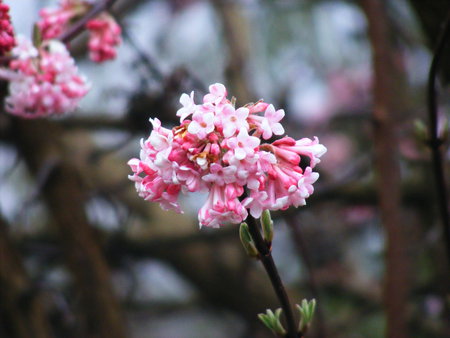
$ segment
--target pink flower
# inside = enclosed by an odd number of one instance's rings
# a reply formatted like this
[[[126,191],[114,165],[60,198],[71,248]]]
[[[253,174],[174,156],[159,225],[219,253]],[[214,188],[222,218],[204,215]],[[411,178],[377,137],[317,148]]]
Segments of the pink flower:
[[[15,46],[15,42],[14,33],[9,14],[9,6],[5,4],[0,0],[0,55],[3,55],[11,50]]]
[[[121,28],[112,16],[104,12],[98,16],[87,22],[86,27],[90,33],[88,45],[90,58],[95,62],[101,62],[116,58],[116,48],[121,42]],[[57,8],[45,8],[40,11],[41,20],[37,24],[41,32],[42,38],[46,40],[57,38],[68,29],[70,25],[85,14],[92,6],[91,2],[86,0],[61,0]]]
[[[88,44],[90,53],[89,54],[90,58],[95,62],[105,62],[103,61],[114,59],[117,53],[116,50],[117,46],[121,44],[121,27],[118,25],[113,17],[104,13],[95,19],[91,20],[86,24],[86,28],[90,31],[90,36]]]
[[[214,129],[214,113],[208,113],[198,112],[193,115],[193,119],[188,127],[188,132],[195,135],[200,138],[205,138],[207,134],[211,133]]]
[[[228,104],[223,107],[220,121],[223,128],[223,134],[225,138],[230,137],[235,135],[236,131],[243,129],[248,130],[249,126],[247,119],[249,112],[247,108],[242,107],[236,110],[234,108],[231,104]]]
[[[300,160],[300,154],[309,157],[311,169],[317,164],[320,163],[320,157],[326,152],[326,148],[321,144],[319,142],[317,137],[314,137],[314,141],[308,138],[304,138],[296,141],[289,137],[285,137],[281,139],[276,141],[272,144],[275,154],[293,163],[298,165]]]
[[[226,185],[212,185],[207,201],[199,211],[198,216],[200,227],[203,226],[213,227],[217,228],[226,223],[240,223],[247,217],[248,213],[246,209],[239,200],[238,197],[242,195],[243,191],[243,187],[231,184]]]
[[[150,201],[159,202],[161,207],[165,210],[174,210],[180,213],[182,212],[178,203],[177,200],[181,187],[180,185],[172,184],[168,184],[159,176],[157,172],[151,169],[138,159],[131,159],[128,163],[135,173],[129,176],[129,179],[135,182],[136,189],[140,197]],[[138,175],[143,172],[147,175],[143,177]]]
[[[41,20],[37,24],[41,32],[42,38],[46,40],[57,38],[60,35],[66,30],[71,22],[79,16],[83,14],[88,8],[88,4],[80,0],[61,0],[58,7],[54,8],[43,8],[39,13]]]
[[[264,116],[265,117],[263,130],[264,130],[262,137],[267,140],[272,137],[272,134],[279,135],[284,134],[284,127],[278,122],[284,117],[285,113],[283,109],[275,110],[274,106],[270,104],[265,111]]]
[[[235,172],[236,174],[237,168],[231,165],[232,166],[223,167],[217,163],[212,163],[209,169],[210,173],[202,177],[203,181],[210,182],[216,184],[220,186],[226,184],[232,183],[236,181]]]
[[[259,146],[261,140],[256,137],[250,136],[245,128],[241,128],[238,135],[227,140],[227,145],[230,149],[234,151],[234,156],[239,160],[244,160],[247,156],[251,156],[255,153],[255,149]]]
[[[179,193],[209,190],[209,194],[206,202],[200,209],[198,215],[200,226],[219,227],[227,223],[241,223],[248,215],[248,209],[253,217],[260,217],[263,210],[284,210],[291,206],[297,207],[306,204],[306,199],[314,192],[313,185],[320,175],[312,170],[326,150],[317,140],[303,139],[297,141],[289,137],[284,137],[270,144],[262,141],[276,135],[283,135],[284,129],[279,122],[284,116],[284,110],[276,110],[272,105],[260,102],[235,109],[226,96],[226,88],[220,84],[210,85],[210,93],[205,95],[203,104],[195,105],[192,95],[183,94],[180,99],[182,106],[177,112],[182,124],[170,130],[162,127],[159,119],[152,120],[153,130],[147,140],[141,142],[141,152],[140,159],[133,159],[128,162],[134,174],[129,178],[134,181],[139,195],[147,200],[159,202],[163,208],[181,212],[177,200]],[[309,160],[309,165],[304,171],[299,165],[302,156]],[[248,197],[242,198],[244,190],[247,189]],[[192,114],[192,121],[185,119]]]
[[[194,113],[197,107],[197,106],[194,102],[194,92],[192,91],[190,95],[190,96],[184,93],[181,96],[179,101],[184,106],[178,110],[176,114],[176,115],[180,117],[180,122],[183,122],[185,118]]]
[[[10,68],[17,72],[11,74],[8,79],[10,83],[9,88],[9,95],[5,100],[7,111],[12,114],[27,118],[46,117],[52,115],[58,115],[75,110],[81,98],[87,94],[89,87],[84,77],[80,76],[73,60],[70,56],[66,48],[61,42],[53,40],[49,41],[38,50],[33,47],[30,42],[21,37],[18,40],[18,46],[13,49],[13,55],[17,57],[15,60],[11,61]]]
[[[282,109],[276,111],[272,104],[267,105],[266,103],[260,102],[256,104],[249,107],[251,112],[253,112],[249,117],[249,123],[255,127],[256,131],[255,135],[262,136],[264,140],[270,139],[274,135],[280,135],[284,134],[284,127],[278,122],[284,117],[285,113]],[[259,112],[265,108],[264,116],[255,115],[254,112]]]
[[[226,103],[227,102],[226,98],[227,94],[227,91],[224,85],[219,83],[215,83],[215,84],[209,86],[209,89],[210,93],[205,95],[203,101],[203,102],[207,104],[208,103],[214,104],[215,106],[219,106]]]

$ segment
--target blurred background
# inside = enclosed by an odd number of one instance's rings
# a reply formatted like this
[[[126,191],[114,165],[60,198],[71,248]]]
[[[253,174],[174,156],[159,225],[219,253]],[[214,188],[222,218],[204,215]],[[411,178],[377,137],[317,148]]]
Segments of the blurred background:
[[[286,110],[284,125],[288,135],[296,139],[317,136],[329,150],[318,167],[321,176],[307,206],[273,214],[276,230],[272,253],[294,303],[310,297],[318,299],[318,312],[308,337],[392,337],[450,337],[447,300],[450,274],[438,212],[430,153],[417,120],[427,123],[426,83],[434,45],[450,8],[447,0],[365,0],[355,1],[325,0],[117,0],[112,12],[124,28],[123,42],[116,60],[98,66],[86,58],[84,33],[70,45],[82,73],[88,77],[93,87],[77,112],[62,118],[36,121],[20,120],[0,112],[0,337],[11,338],[47,337],[172,338],[272,337],[255,316],[269,308],[279,307],[268,279],[259,263],[248,258],[240,244],[237,225],[199,230],[196,213],[206,196],[200,194],[183,198],[184,215],[161,211],[158,205],[140,200],[127,176],[131,173],[126,163],[130,158],[139,156],[139,139],[148,137],[151,128],[148,118],[157,117],[168,127],[176,125],[180,94],[194,90],[197,103],[211,83],[223,82],[240,105],[262,99]],[[16,32],[30,36],[39,8],[56,5],[57,1],[7,0]],[[440,125],[448,118],[450,103],[446,82],[450,73],[449,50],[444,51],[439,101]],[[446,157],[447,175],[450,155],[447,142],[443,147]],[[6,84],[1,85],[4,98]]]

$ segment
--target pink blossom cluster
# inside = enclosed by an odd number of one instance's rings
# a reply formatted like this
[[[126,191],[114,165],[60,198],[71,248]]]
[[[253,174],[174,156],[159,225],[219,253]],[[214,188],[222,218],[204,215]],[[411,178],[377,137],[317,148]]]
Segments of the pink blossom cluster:
[[[35,118],[61,114],[72,111],[77,107],[79,100],[87,94],[89,87],[84,77],[80,76],[74,62],[63,43],[55,40],[50,40],[46,42],[38,49],[34,47],[30,41],[19,35],[17,45],[12,51],[14,58],[10,63],[10,70],[2,70],[1,75],[9,80],[9,95],[5,100],[7,111],[15,115],[27,118]]]
[[[90,32],[88,45],[91,60],[97,62],[101,62],[115,58],[116,54],[116,48],[121,44],[121,29],[113,17],[104,12],[95,18],[87,22],[86,27]],[[40,11],[41,20],[37,23],[41,33],[43,40],[58,38],[69,26],[69,25],[86,13],[92,5],[87,0],[60,0],[58,8],[45,8]]]
[[[291,206],[297,207],[306,204],[305,200],[313,193],[313,183],[320,177],[313,169],[327,149],[316,138],[295,140],[287,136],[280,138],[284,133],[284,129],[280,122],[285,114],[282,109],[276,110],[273,105],[261,101],[236,108],[233,102],[227,99],[227,89],[221,84],[216,83],[209,87],[209,93],[204,96],[202,104],[195,104],[194,93],[181,95],[180,102],[183,107],[177,111],[181,124],[173,129],[163,128],[159,119],[150,119],[153,129],[148,139],[141,141],[140,159],[133,158],[128,163],[134,173],[128,177],[134,182],[139,195],[146,200],[158,202],[164,210],[171,209],[181,212],[178,200],[180,192],[209,191],[209,196],[199,211],[198,215],[200,226],[218,227],[226,223],[241,223],[248,215],[248,210],[253,217],[260,217],[263,210],[284,210]],[[302,157],[310,163],[303,170],[299,165]],[[275,136],[279,138],[271,143],[268,141]]]
[[[13,28],[11,24],[9,13],[9,6],[5,4],[0,0],[0,55],[3,55],[8,52],[14,47],[15,43]]]
[[[88,8],[87,4],[79,0],[60,0],[58,8],[42,8],[39,12],[41,19],[37,24],[40,30],[42,37],[42,39],[47,40],[56,38],[62,34],[76,18],[83,14]]]
[[[111,16],[106,14],[103,14],[97,18],[89,21],[86,26],[86,27],[91,33],[88,45],[90,53],[90,58],[95,62],[101,62],[113,59],[116,57],[116,48],[121,42],[121,28]]]

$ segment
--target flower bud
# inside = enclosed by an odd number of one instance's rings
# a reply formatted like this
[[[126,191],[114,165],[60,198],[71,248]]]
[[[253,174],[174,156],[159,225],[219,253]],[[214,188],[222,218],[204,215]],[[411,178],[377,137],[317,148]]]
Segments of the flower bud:
[[[419,141],[424,143],[428,142],[429,136],[429,134],[426,126],[423,121],[419,119],[415,119],[414,122],[414,133],[416,137]]]
[[[266,242],[270,245],[273,239],[274,235],[273,226],[273,222],[271,218],[271,215],[269,210],[265,210],[262,212],[261,219],[261,223],[263,232],[263,236]]]
[[[249,230],[247,223],[243,222],[244,223],[241,223],[239,231],[240,239],[244,248],[249,256],[252,257],[258,257],[259,253],[255,246],[250,233]]]

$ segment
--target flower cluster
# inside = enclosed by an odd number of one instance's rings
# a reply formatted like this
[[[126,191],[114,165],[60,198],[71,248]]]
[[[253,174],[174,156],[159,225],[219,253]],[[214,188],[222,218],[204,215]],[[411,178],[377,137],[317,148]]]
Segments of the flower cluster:
[[[64,32],[74,20],[88,10],[87,4],[79,0],[60,0],[58,8],[42,8],[39,12],[41,19],[37,24],[42,36],[42,39],[47,40],[56,38]]]
[[[88,45],[91,60],[97,62],[101,62],[115,58],[116,54],[116,48],[121,42],[121,29],[113,17],[104,12],[95,18],[87,22],[86,27],[90,33]],[[68,28],[70,24],[81,17],[90,9],[92,5],[89,1],[83,0],[61,0],[57,8],[45,8],[40,11],[41,20],[37,24],[41,32],[42,38],[45,40],[57,38]]]
[[[153,129],[148,139],[141,141],[140,159],[131,159],[128,163],[134,173],[128,177],[133,181],[140,196],[147,200],[159,202],[163,209],[171,209],[181,212],[178,200],[180,192],[210,191],[206,202],[199,211],[198,215],[200,226],[218,227],[226,223],[240,223],[248,216],[247,208],[253,217],[260,217],[263,210],[283,210],[291,206],[297,207],[306,204],[305,199],[313,193],[313,184],[320,176],[313,169],[327,149],[318,142],[317,137],[313,140],[306,138],[295,140],[287,136],[278,139],[271,143],[267,142],[275,135],[281,137],[284,133],[284,129],[280,122],[285,114],[282,109],[276,110],[273,105],[261,101],[236,108],[233,102],[227,99],[227,90],[221,83],[209,86],[209,93],[204,96],[202,104],[195,104],[193,94],[183,94],[179,100],[183,107],[176,112],[180,119],[180,125],[172,129],[162,127],[159,119],[150,119]],[[303,170],[299,165],[302,158],[309,164]]]
[[[5,4],[0,0],[0,55],[3,55],[11,50],[15,46],[15,41],[13,29],[11,23],[9,13],[9,6]]]
[[[97,18],[89,21],[86,26],[86,27],[91,33],[88,45],[90,53],[90,58],[95,62],[101,62],[116,58],[116,48],[121,42],[121,28],[111,16],[107,14],[103,14]]]
[[[50,40],[46,42],[38,49],[34,47],[30,41],[19,35],[17,45],[12,51],[14,58],[10,64],[10,70],[2,70],[1,76],[9,80],[9,95],[6,99],[6,110],[15,115],[27,118],[45,117],[50,115],[71,112],[77,107],[79,100],[87,94],[89,87],[84,77],[80,76],[74,62],[63,43],[55,40]]]

